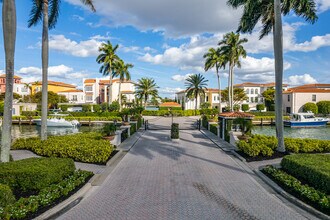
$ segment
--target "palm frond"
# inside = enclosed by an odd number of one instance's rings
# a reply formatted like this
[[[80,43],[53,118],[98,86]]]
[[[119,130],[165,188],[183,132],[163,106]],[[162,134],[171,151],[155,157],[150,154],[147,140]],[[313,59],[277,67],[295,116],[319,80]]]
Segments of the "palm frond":
[[[55,26],[57,22],[59,16],[60,10],[60,8],[61,0],[52,0],[50,1],[49,2],[49,29],[51,29],[55,28]]]
[[[31,27],[37,25],[42,19],[42,11],[43,7],[42,0],[33,0],[32,2],[32,6],[29,17],[28,23],[28,27]]]

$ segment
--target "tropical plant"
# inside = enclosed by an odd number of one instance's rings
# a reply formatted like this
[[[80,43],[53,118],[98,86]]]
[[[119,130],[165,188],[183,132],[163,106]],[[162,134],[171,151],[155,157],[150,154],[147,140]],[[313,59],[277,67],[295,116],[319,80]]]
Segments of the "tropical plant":
[[[285,151],[283,131],[284,130],[282,109],[283,105],[282,88],[283,84],[283,40],[282,21],[281,14],[286,15],[293,11],[297,15],[303,17],[307,22],[313,23],[317,20],[316,9],[316,3],[312,0],[285,0],[285,1],[277,0],[272,1],[266,0],[257,1],[235,0],[228,0],[227,3],[235,8],[244,7],[243,12],[238,29],[239,32],[246,33],[251,33],[260,20],[263,26],[260,35],[260,39],[267,35],[273,30],[273,36],[275,64],[275,77],[276,85],[275,83],[276,90],[275,101],[277,104],[275,105],[276,117],[276,135],[278,139],[278,146],[277,150],[281,152]]]
[[[51,91],[50,90],[47,94],[47,99],[48,97],[47,104],[47,112],[49,108],[57,108],[58,103],[68,103],[67,97],[63,95],[59,95]],[[37,92],[33,97],[34,101],[37,103],[42,103],[42,99],[43,95],[42,92]]]
[[[59,15],[60,10],[60,6],[61,0],[32,0],[32,7],[28,24],[29,27],[37,25],[42,19],[43,24],[42,31],[42,105],[41,128],[41,139],[46,141],[47,137],[47,123],[48,105],[47,101],[48,99],[47,94],[48,96],[48,72],[49,50],[49,40],[48,33],[49,29],[55,28]],[[81,0],[82,3],[89,6],[94,12],[95,10],[92,0]]]
[[[316,103],[316,104],[318,108],[318,112],[325,115],[330,114],[330,101],[320,101]]]
[[[30,94],[29,93],[28,99],[29,97],[29,102],[31,103],[32,94],[33,94],[32,90],[32,86],[31,83],[24,83],[25,88],[28,89]]]
[[[96,61],[98,64],[102,64],[99,70],[99,72],[103,74],[104,76],[108,76],[109,74],[109,85],[108,102],[109,106],[111,105],[113,97],[112,96],[112,80],[115,73],[114,74],[115,67],[115,63],[119,61],[120,59],[116,53],[119,46],[117,45],[113,46],[110,41],[107,41],[107,43],[102,43],[100,47],[99,48],[100,55],[97,57]]]
[[[272,109],[271,108],[271,105],[274,104],[275,104],[275,90],[272,86],[271,88],[269,88],[262,93],[262,95],[265,101],[265,104],[268,110]]]
[[[115,135],[115,133],[117,129],[115,124],[113,123],[106,123],[102,128],[102,134],[105,136],[110,136]]]
[[[114,72],[113,76],[119,78],[119,84],[118,99],[120,108],[119,111],[123,110],[122,109],[122,103],[121,90],[121,86],[122,82],[127,81],[131,79],[131,74],[130,76],[129,68],[133,68],[133,64],[127,63],[125,64],[123,60],[120,59],[115,63],[114,68]]]
[[[16,13],[15,0],[3,0],[2,11],[3,36],[3,40],[5,52],[5,60],[6,82],[6,91],[2,128],[1,143],[0,162],[9,162],[10,158],[9,153],[11,145],[12,112],[13,94],[13,90],[14,70],[14,56],[15,52],[16,32]]]
[[[142,78],[138,80],[138,81],[135,85],[136,89],[135,93],[138,98],[139,99],[143,99],[144,101],[144,108],[146,107],[149,96],[158,97],[158,91],[157,89],[159,88],[156,84],[153,78]]]
[[[234,106],[242,102],[243,101],[247,100],[248,98],[244,90],[245,89],[239,88],[234,88],[234,93],[232,102]],[[229,99],[230,94],[228,90],[228,88],[226,88],[226,89],[222,91],[222,100],[223,102],[227,102],[229,107],[230,100]]]
[[[229,63],[229,75],[228,79],[229,97],[229,103],[230,111],[233,111],[233,102],[234,90],[233,86],[234,72],[234,68],[236,65],[239,69],[241,66],[240,57],[246,58],[246,52],[242,44],[247,42],[248,41],[246,38],[240,39],[240,35],[239,33],[235,34],[234,32],[230,32],[225,35],[223,39],[218,43],[220,46],[220,54],[221,54],[225,57],[225,61]]]
[[[207,90],[207,84],[208,80],[206,80],[204,76],[200,74],[192,74],[194,75],[190,75],[185,81],[186,91],[186,97],[189,98],[195,98],[195,111],[197,110],[198,98],[205,95],[205,90]]]
[[[158,106],[159,104],[159,102],[157,98],[159,98],[154,96],[153,96],[150,101],[151,104],[155,106]]]
[[[226,58],[221,52],[220,48],[214,49],[215,48],[210,48],[207,53],[202,56],[206,59],[205,63],[204,70],[207,71],[210,69],[215,67],[217,77],[218,85],[218,89],[219,101],[219,113],[223,112],[222,111],[221,102],[221,83],[219,73],[219,69],[223,67],[224,69],[225,67],[225,62],[226,64],[225,58]]]
[[[314,113],[314,114],[318,114],[318,107],[315,103],[309,102],[305,104],[304,103],[303,110],[304,112],[308,112],[310,111]]]

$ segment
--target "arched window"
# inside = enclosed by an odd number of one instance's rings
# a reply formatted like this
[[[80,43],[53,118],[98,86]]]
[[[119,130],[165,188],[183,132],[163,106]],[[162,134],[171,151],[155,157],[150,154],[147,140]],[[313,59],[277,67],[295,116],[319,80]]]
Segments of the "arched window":
[[[258,94],[258,89],[255,89],[255,94]]]
[[[251,94],[254,94],[254,90],[252,88],[251,90]]]

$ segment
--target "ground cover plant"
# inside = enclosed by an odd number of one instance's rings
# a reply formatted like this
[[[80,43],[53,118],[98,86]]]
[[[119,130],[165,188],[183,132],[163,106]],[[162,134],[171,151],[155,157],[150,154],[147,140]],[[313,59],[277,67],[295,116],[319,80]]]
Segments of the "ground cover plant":
[[[13,144],[12,149],[25,149],[30,150],[41,156],[52,157],[71,158],[76,161],[91,163],[98,163],[102,164],[106,163],[110,156],[114,148],[107,140],[102,139],[102,134],[94,132],[88,133],[83,133],[61,136],[51,136],[45,141],[41,141],[38,137],[17,139]]]

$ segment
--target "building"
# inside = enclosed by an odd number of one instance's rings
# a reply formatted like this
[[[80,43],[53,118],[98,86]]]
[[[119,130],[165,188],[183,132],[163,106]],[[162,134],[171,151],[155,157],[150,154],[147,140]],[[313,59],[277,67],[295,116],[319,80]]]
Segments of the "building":
[[[57,93],[74,89],[76,89],[76,86],[74,85],[60,82],[52,81],[48,81],[48,91],[51,92]],[[37,93],[38,92],[42,91],[42,82],[36,81],[38,82],[35,82],[31,83],[32,93],[33,94]]]
[[[303,111],[303,107],[306,103],[311,102],[316,104],[317,102],[322,101],[330,101],[330,84],[309,84],[305,85],[291,88],[286,91],[283,92],[283,111],[286,113],[296,113],[301,112]]]
[[[66,97],[69,103],[76,104],[80,104],[85,103],[85,96],[83,91],[82,90],[72,89],[70,90],[62,91],[57,93],[58,95],[62,95]]]
[[[30,91],[28,86],[21,82],[22,78],[16,75],[14,77],[13,92],[14,92],[22,96],[29,95],[30,95]],[[6,74],[2,74],[1,76],[0,74],[0,93],[4,93],[6,90]]]
[[[171,108],[175,109],[183,107],[181,106],[182,105],[176,102],[165,102],[161,104],[160,103],[159,107],[165,109],[173,109]]]
[[[264,104],[264,100],[265,101],[262,95],[262,93],[268,89],[273,88],[275,88],[275,83],[270,83],[260,84],[256,83],[246,82],[247,83],[237,84],[233,86],[236,88],[240,88],[244,90],[248,98],[247,100],[242,102],[241,104],[249,104],[250,111],[251,110],[256,110],[257,103],[258,104]],[[284,91],[288,89],[288,84],[283,84],[283,89]]]
[[[94,79],[83,79],[83,90],[85,97],[85,102],[88,103],[95,103],[93,104],[99,103],[108,102],[109,96],[109,92],[110,80],[108,79],[104,79],[96,78]],[[121,83],[121,94],[125,96],[126,96],[126,102],[128,103],[132,103],[135,98],[135,86],[134,82],[130,81],[125,81]],[[119,96],[119,79],[113,79],[112,82],[112,93],[111,102],[114,101],[118,100]]]
[[[36,111],[37,109],[37,103],[13,103],[12,115],[15,116],[20,116],[23,110],[24,111]]]

